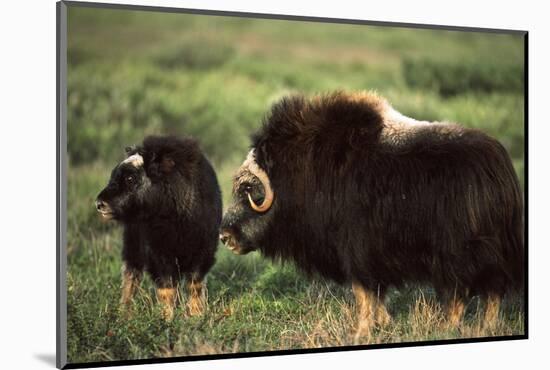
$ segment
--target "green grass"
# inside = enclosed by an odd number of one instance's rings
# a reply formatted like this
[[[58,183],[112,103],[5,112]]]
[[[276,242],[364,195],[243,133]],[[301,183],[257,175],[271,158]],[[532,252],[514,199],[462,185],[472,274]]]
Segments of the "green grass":
[[[503,62],[475,63],[464,63],[463,61],[437,62],[430,60],[412,60],[404,60],[403,69],[405,78],[409,86],[417,88],[431,89],[444,96],[452,96],[460,94],[465,91],[488,93],[493,92],[515,92],[522,93],[524,84],[523,77],[523,65]]]
[[[523,48],[518,36],[278,21],[76,8],[69,8],[68,131],[69,178],[68,183],[68,350],[70,362],[334,346],[353,344],[354,301],[349,288],[306,278],[291,265],[275,265],[255,253],[240,258],[219,247],[216,264],[208,276],[209,307],[204,317],[186,318],[180,310],[171,324],[161,320],[150,279],[145,279],[130,317],[119,314],[121,227],[99,221],[92,202],[107,180],[112,167],[123,158],[124,146],[140,142],[146,134],[188,134],[196,137],[215,166],[226,206],[230,200],[231,177],[246,155],[250,136],[271,104],[285,94],[296,92],[310,94],[335,90],[375,90],[389,99],[396,109],[417,119],[452,121],[479,128],[498,138],[509,151],[523,185]],[[520,302],[509,298],[494,331],[481,328],[476,299],[471,302],[465,322],[458,329],[448,329],[430,287],[410,287],[391,292],[388,303],[394,319],[389,326],[376,331],[370,342],[379,343],[519,334],[525,332]]]

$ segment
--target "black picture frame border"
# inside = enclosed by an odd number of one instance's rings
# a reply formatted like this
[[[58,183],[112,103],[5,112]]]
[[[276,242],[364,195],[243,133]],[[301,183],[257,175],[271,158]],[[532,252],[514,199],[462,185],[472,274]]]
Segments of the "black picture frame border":
[[[249,352],[231,353],[207,355],[181,356],[165,358],[139,359],[90,362],[84,363],[66,364],[62,369],[71,369],[134,365],[197,361],[231,359],[255,357],[263,357],[287,355],[323,353],[377,349],[402,348],[409,347],[430,346],[456,344],[507,341],[527,339],[525,335],[513,335],[511,336],[503,336],[472,338],[410,342],[373,344],[365,345],[315,348]]]
[[[529,280],[528,259],[529,255],[528,238],[529,193],[528,160],[529,150],[528,141],[528,119],[529,115],[528,84],[529,73],[528,42],[529,31],[523,30],[424,24],[308,16],[213,10],[126,4],[73,1],[63,1],[56,2],[56,179],[56,231],[56,303],[56,367],[60,369],[70,369],[181,362],[304,354],[395,348],[521,340],[529,339],[529,293],[528,284]],[[295,349],[253,352],[230,353],[160,358],[121,360],[74,363],[67,363],[67,307],[66,272],[67,265],[66,250],[66,219],[67,201],[66,197],[67,183],[67,83],[67,10],[69,6],[78,7],[189,14],[239,17],[261,19],[347,24],[454,31],[507,34],[523,36],[524,46],[524,232],[525,254],[524,305],[524,322],[525,334],[519,335],[435,340],[332,347]]]

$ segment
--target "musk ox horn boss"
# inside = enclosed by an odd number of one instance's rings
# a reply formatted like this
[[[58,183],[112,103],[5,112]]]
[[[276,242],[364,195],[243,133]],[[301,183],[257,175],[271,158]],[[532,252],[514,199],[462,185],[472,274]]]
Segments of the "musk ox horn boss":
[[[163,306],[163,316],[169,321],[173,316],[178,294],[179,283],[184,277],[189,297],[187,304],[189,315],[201,314],[206,304],[206,291],[205,276],[214,263],[222,212],[221,195],[214,170],[193,139],[170,137],[150,136],[144,139],[142,146],[127,148],[127,158],[113,169],[108,185],[99,194],[96,201],[97,210],[104,219],[114,219],[124,224],[123,244],[122,307],[129,306],[144,270],[149,272],[156,286],[157,297]]]
[[[368,335],[373,324],[386,324],[390,317],[383,303],[388,287],[417,282],[432,284],[442,300],[451,325],[457,325],[462,317],[466,300],[475,294],[484,297],[486,304],[484,323],[489,324],[497,319],[501,297],[509,290],[522,286],[524,260],[522,195],[517,177],[508,154],[500,143],[480,131],[449,123],[417,121],[395,111],[387,101],[373,93],[350,94],[340,92],[307,99],[301,96],[286,97],[273,106],[262,127],[253,138],[252,149],[234,179],[233,202],[224,216],[219,237],[234,253],[244,254],[257,249],[264,255],[276,260],[291,261],[306,272],[351,285],[355,296],[358,316],[357,336]]]

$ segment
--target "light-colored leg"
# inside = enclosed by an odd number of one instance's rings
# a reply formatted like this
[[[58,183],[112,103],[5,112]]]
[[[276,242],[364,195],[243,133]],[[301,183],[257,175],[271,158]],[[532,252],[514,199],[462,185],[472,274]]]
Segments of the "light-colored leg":
[[[486,304],[484,320],[484,324],[483,324],[485,328],[491,329],[495,327],[498,320],[499,310],[500,308],[501,298],[499,295],[491,293],[487,296],[486,300]]]
[[[138,270],[130,268],[124,264],[122,268],[122,279],[121,298],[120,303],[123,308],[125,308],[130,305],[136,290],[139,286],[141,281],[142,272]]]
[[[360,284],[356,282],[352,282],[352,289],[356,299],[357,317],[357,327],[355,337],[356,342],[362,337],[366,337],[370,339],[371,331],[372,327],[376,324],[380,325],[384,325],[388,324],[391,318],[387,310],[383,301],[383,297],[371,290],[366,289]]]
[[[459,326],[462,320],[464,313],[465,306],[464,301],[461,297],[456,294],[447,294],[445,297],[445,311],[449,327],[455,327]]]
[[[207,296],[206,279],[201,280],[191,277],[186,283],[186,287],[188,294],[188,299],[187,306],[189,315],[194,316],[199,315],[203,313],[206,307],[207,301]]]
[[[375,316],[375,323],[383,327],[389,324],[391,320],[391,315],[389,314],[383,301],[379,301],[381,303],[377,304],[377,308]]]
[[[174,318],[174,312],[176,304],[177,296],[177,287],[169,286],[167,287],[157,287],[156,291],[158,300],[162,305],[162,315],[165,320],[170,321]]]

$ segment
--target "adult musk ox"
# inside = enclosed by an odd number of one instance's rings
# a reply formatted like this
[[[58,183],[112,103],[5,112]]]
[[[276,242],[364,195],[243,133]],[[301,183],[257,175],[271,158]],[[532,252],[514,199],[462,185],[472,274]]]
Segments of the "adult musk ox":
[[[148,271],[155,282],[158,300],[163,304],[163,314],[166,319],[172,319],[176,302],[179,282],[184,278],[189,296],[187,304],[189,313],[193,315],[201,313],[206,303],[205,275],[214,263],[218,239],[218,230],[221,220],[221,195],[214,170],[200,150],[196,141],[189,138],[150,136],[143,140],[143,145],[126,149],[128,157],[114,168],[107,187],[100,192],[96,201],[97,210],[103,218],[119,220],[124,226],[122,258],[124,262],[122,277],[122,293],[121,304],[126,307],[130,302],[144,270]]]
[[[390,318],[383,303],[387,288],[414,282],[432,284],[442,299],[452,325],[458,324],[463,314],[465,301],[471,295],[482,295],[486,300],[485,321],[492,324],[497,316],[501,298],[508,289],[521,286],[524,262],[522,193],[509,156],[501,144],[480,131],[449,123],[417,121],[399,114],[383,99],[372,93],[349,94],[340,92],[308,99],[300,96],[286,97],[273,106],[262,127],[253,138],[252,149],[234,179],[234,202],[227,211],[222,222],[220,238],[235,253],[244,254],[257,249],[271,259],[292,261],[307,273],[314,273],[341,283],[350,283],[355,295],[359,318],[357,335],[369,334],[372,324],[385,324]]]

